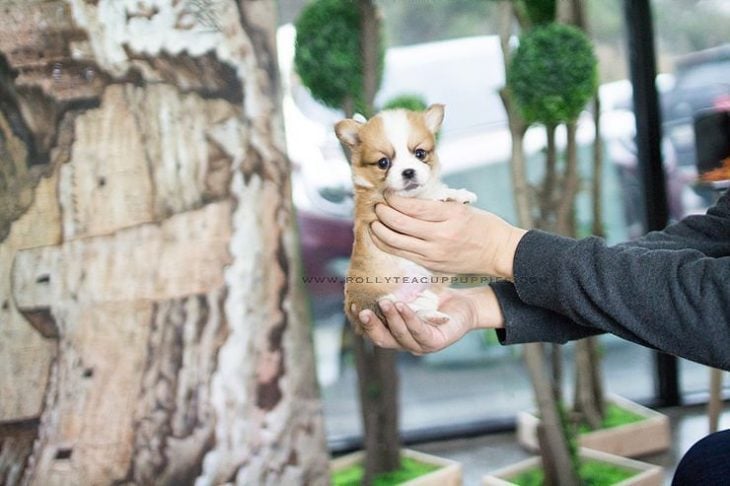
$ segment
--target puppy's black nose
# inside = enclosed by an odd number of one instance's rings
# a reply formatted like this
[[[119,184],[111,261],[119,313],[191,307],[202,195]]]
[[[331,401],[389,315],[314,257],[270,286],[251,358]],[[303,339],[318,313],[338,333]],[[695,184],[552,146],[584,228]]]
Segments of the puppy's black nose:
[[[407,169],[405,169],[402,173],[403,178],[407,180],[413,179],[415,175],[415,170],[411,168]]]

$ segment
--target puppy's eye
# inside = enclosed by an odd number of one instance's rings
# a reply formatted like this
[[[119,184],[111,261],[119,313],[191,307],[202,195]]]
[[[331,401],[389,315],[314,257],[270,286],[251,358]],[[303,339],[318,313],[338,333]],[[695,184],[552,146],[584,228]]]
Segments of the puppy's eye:
[[[427,154],[428,153],[424,150],[422,149],[416,149],[414,153],[415,157],[420,160],[424,160],[426,158]]]
[[[381,158],[377,163],[377,164],[379,168],[384,170],[388,169],[390,165],[390,161],[389,159],[384,157],[385,158]]]

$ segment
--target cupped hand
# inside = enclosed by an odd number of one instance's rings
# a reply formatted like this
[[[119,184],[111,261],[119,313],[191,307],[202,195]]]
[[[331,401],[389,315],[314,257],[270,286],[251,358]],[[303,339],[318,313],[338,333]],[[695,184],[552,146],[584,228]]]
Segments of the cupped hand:
[[[439,351],[459,340],[470,330],[478,328],[497,328],[503,326],[503,319],[499,305],[490,287],[471,289],[445,289],[439,293],[439,310],[451,317],[445,324],[437,324],[421,319],[406,303],[384,300],[379,303],[387,322],[382,322],[371,310],[363,310],[359,315],[363,331],[376,345],[384,348],[405,350],[417,355]]]
[[[494,214],[461,203],[423,200],[392,195],[387,197],[387,204],[378,204],[375,210],[378,220],[370,225],[374,243],[382,250],[411,260],[433,271],[451,273],[489,274],[509,279],[513,279],[513,261],[517,245],[526,231],[511,225]]]

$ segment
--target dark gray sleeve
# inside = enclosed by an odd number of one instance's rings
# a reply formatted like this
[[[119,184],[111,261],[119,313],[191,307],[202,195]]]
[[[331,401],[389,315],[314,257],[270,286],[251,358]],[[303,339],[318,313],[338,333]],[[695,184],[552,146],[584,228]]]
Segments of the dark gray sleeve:
[[[700,251],[692,249],[653,249],[636,246],[606,247],[603,240],[594,237],[576,240],[534,230],[527,233],[518,245],[514,262],[515,289],[522,302],[564,315],[576,324],[611,333],[696,361],[720,368],[730,368],[730,257],[709,257]]]
[[[520,299],[514,286],[511,282],[502,281],[490,284],[495,293],[502,311],[504,322],[504,329],[497,329],[497,336],[501,344],[515,344],[535,342],[549,342],[562,344],[568,341],[579,339],[602,333],[600,330],[579,325],[562,315],[540,307],[527,305]]]
[[[501,307],[505,322],[505,328],[497,331],[501,344],[512,344],[532,342],[545,342],[562,343],[605,331],[598,328],[579,324],[562,314],[537,306],[531,306],[522,301],[512,283],[506,282],[498,282],[492,285]],[[707,256],[718,257],[730,255],[730,190],[706,214],[689,217],[663,231],[649,233],[640,239],[617,246],[620,247],[635,247],[649,249],[695,249]],[[613,326],[610,332],[631,341],[650,347],[655,347],[629,329]]]

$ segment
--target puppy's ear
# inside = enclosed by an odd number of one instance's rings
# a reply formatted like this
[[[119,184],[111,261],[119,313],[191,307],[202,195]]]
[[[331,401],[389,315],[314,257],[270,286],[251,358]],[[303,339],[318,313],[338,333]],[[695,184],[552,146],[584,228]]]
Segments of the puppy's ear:
[[[352,149],[360,143],[359,131],[363,124],[352,119],[345,119],[338,122],[335,126],[335,132],[339,140],[350,148]]]
[[[444,112],[445,106],[442,104],[433,104],[423,113],[427,128],[434,134],[436,134],[440,128],[443,121],[444,116]]]

